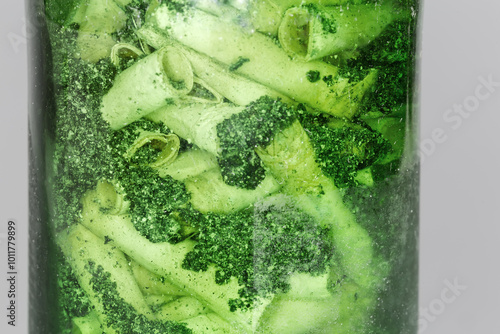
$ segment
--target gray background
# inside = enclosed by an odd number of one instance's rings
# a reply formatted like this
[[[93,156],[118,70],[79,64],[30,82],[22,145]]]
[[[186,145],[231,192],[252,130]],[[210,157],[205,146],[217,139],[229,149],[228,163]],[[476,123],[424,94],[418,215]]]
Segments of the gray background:
[[[500,2],[492,0],[430,0],[425,2],[423,16],[421,92],[421,147],[423,159],[421,201],[421,264],[420,283],[421,333],[431,334],[444,333],[500,333],[498,318],[500,311],[500,273],[498,256],[500,252],[499,232],[500,184],[499,128],[500,87],[490,87],[494,92],[487,91],[480,77],[500,83],[500,24],[498,20]],[[26,75],[27,56],[25,47],[33,32],[33,28],[25,23],[23,1],[13,1],[0,12],[0,286],[0,333],[27,333],[27,199],[27,84]],[[6,223],[10,218],[17,221],[18,271],[17,327],[6,326],[5,309],[7,305],[5,268],[6,258]],[[464,117],[453,111],[455,105],[464,107]],[[458,289],[450,289],[449,285],[458,285]],[[475,97],[478,92],[482,100]]]

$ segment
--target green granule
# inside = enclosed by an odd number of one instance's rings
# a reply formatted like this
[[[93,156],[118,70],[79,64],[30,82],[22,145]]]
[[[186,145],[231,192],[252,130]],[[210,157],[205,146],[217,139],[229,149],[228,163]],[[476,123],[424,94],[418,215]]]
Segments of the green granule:
[[[138,137],[141,132],[148,132],[168,135],[172,132],[162,124],[164,123],[155,123],[151,121],[142,119],[136,121],[117,131],[115,131],[110,139],[110,143],[115,159],[121,159],[125,153],[133,144]]]
[[[172,10],[181,14],[185,14],[195,5],[196,1],[197,0],[162,0],[162,3],[166,5],[168,9]]]
[[[146,56],[145,54],[136,55],[134,54],[129,54],[127,55],[121,54],[118,60],[117,68],[118,72],[121,72],[125,70],[133,65]]]
[[[316,160],[324,174],[332,178],[336,186],[341,188],[354,186],[358,183],[355,179],[358,171],[373,164],[380,158],[385,156],[391,149],[390,145],[379,133],[360,126],[344,126],[337,128],[333,128],[328,125],[325,120],[318,116],[302,115],[301,122],[313,145]]]
[[[333,34],[337,32],[337,30],[336,21],[332,18],[325,18],[324,16],[320,16],[319,18],[323,28],[323,31]]]
[[[344,66],[339,67],[339,70],[338,75],[348,80],[349,83],[362,81],[370,72],[371,68],[365,68],[361,65],[362,66],[354,67],[350,67]]]
[[[129,43],[136,43],[138,39],[135,33],[137,29],[141,28],[145,21],[145,14],[149,6],[149,2],[140,0],[132,0],[125,6],[123,8],[127,18],[124,27],[118,31],[112,34],[112,35],[117,41]]]
[[[194,83],[193,87],[189,93],[188,95],[192,97],[194,97],[209,101],[214,101],[217,99],[216,98],[211,92],[201,85]]]
[[[334,85],[334,80],[332,76],[333,75],[327,75],[329,76],[325,76],[321,79],[328,85],[326,86],[330,87]]]
[[[175,99],[173,98],[166,98],[165,101],[166,105],[175,105]]]
[[[250,59],[246,58],[239,56],[241,57],[238,57],[237,61],[229,66],[229,71],[235,71],[241,67],[245,63],[250,61]]]
[[[318,81],[319,79],[320,81],[320,73],[321,72],[312,70],[308,72],[307,71],[306,78],[307,78],[309,82],[313,83]]]
[[[182,208],[189,207],[190,195],[187,191],[183,183],[175,180],[169,176],[163,178],[158,175],[158,173],[148,166],[138,166],[126,165],[121,169],[117,169],[115,175],[120,184],[123,188],[125,193],[125,199],[130,202],[130,208],[129,210],[134,227],[145,237],[152,242],[167,242],[175,243],[181,241],[181,226],[176,217],[176,211]]]
[[[159,147],[152,144],[146,144],[137,149],[137,150],[134,155],[131,159],[130,162],[133,164],[143,164],[145,165],[150,164],[154,162],[159,158],[162,151],[163,150]]]
[[[173,88],[177,90],[181,90],[186,88],[186,85],[184,80],[176,81],[169,79],[169,82]]]
[[[315,16],[322,25],[322,29],[324,32],[333,34],[337,32],[337,27],[336,20],[332,17],[331,16],[327,17],[325,15],[326,13],[319,9],[315,4],[309,3],[302,6],[307,9],[308,13],[312,16]]]

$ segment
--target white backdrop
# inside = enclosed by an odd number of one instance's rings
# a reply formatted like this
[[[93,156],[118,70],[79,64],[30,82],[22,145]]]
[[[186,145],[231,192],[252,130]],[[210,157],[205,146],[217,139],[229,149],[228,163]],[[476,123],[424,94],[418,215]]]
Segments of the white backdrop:
[[[421,290],[420,297],[422,332],[427,334],[460,333],[500,333],[498,318],[500,307],[500,265],[497,257],[500,253],[499,233],[500,183],[500,93],[500,26],[498,19],[500,2],[489,0],[428,0],[424,4],[423,38],[421,132],[421,148],[423,152],[421,203]],[[458,286],[455,292],[448,285]]]
[[[500,295],[499,241],[500,223],[500,130],[500,24],[498,20],[500,2],[492,0],[427,0],[423,8],[421,95],[421,152],[423,160],[422,171],[421,214],[420,333],[441,334],[499,333]],[[0,333],[27,333],[27,164],[27,116],[26,43],[31,38],[32,29],[25,21],[22,1],[13,1],[0,14],[0,280]],[[17,223],[16,246],[17,264],[17,313],[16,328],[7,325],[6,225],[11,218]]]

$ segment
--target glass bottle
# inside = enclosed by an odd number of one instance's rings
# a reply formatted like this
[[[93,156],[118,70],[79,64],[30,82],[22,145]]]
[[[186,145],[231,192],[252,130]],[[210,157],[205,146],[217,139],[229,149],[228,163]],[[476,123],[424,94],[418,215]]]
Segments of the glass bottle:
[[[416,152],[417,121],[416,92],[418,0],[228,0],[161,1],[157,0],[29,0],[30,18],[39,22],[38,37],[31,42],[32,106],[30,112],[31,158],[31,333],[417,333],[418,158]]]

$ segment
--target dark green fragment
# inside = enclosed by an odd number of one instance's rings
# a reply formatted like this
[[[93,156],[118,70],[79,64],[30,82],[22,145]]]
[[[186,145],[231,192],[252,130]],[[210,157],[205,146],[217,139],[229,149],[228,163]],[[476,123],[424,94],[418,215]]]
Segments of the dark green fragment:
[[[358,170],[362,169],[371,165],[378,159],[386,155],[391,149],[390,145],[379,133],[363,127],[354,127],[344,126],[340,128],[332,128],[327,125],[320,118],[307,115],[303,115],[301,122],[305,130],[308,134],[314,147],[317,163],[325,174],[333,179],[336,187],[348,187],[358,185],[355,179]]]
[[[327,75],[329,76],[324,76],[322,79],[327,85],[329,87],[333,86],[334,82],[334,79],[332,75]]]
[[[250,59],[246,58],[239,56],[241,57],[238,57],[237,61],[229,66],[229,71],[235,71],[241,67],[245,63],[250,61]]]
[[[184,80],[177,81],[171,80],[169,80],[169,82],[172,86],[173,88],[177,90],[181,90],[186,88],[186,84],[185,84]]]
[[[137,29],[141,28],[145,21],[145,14],[149,6],[149,1],[133,0],[126,5],[123,9],[125,13],[127,18],[124,27],[115,33],[114,32],[114,36],[117,40],[121,42],[136,43],[138,39],[135,33]]]
[[[129,166],[124,172],[119,174],[118,179],[125,192],[125,199],[130,201],[130,214],[135,228],[145,237],[152,242],[161,242],[168,241],[173,243],[180,241],[180,237],[179,233],[181,229],[180,223],[175,219],[175,210],[181,207],[186,206],[190,199],[189,193],[187,192],[183,183],[175,180],[169,176],[162,178],[151,168],[146,166]]]
[[[154,146],[150,144],[146,144],[137,149],[137,150],[134,155],[131,159],[130,162],[133,164],[144,164],[146,165],[155,162],[159,157],[162,151],[161,148]]]
[[[269,143],[276,133],[285,128],[292,123],[295,118],[295,113],[293,109],[279,100],[276,100],[268,96],[264,96],[247,105],[244,111],[234,115],[217,125],[217,134],[220,140],[221,153],[218,160],[222,175],[225,183],[235,186],[247,189],[255,189],[265,176],[265,171],[261,164],[260,159],[255,152],[254,149],[259,146],[265,146]]]
[[[130,147],[135,141],[140,133],[144,131],[147,132],[162,134],[169,134],[172,132],[161,123],[155,123],[151,121],[143,119],[140,119],[113,133],[110,142],[115,158],[120,158]]]
[[[325,15],[326,13],[322,10],[318,8],[315,4],[311,3],[303,5],[303,7],[307,8],[308,12],[311,16],[315,16],[321,24],[322,25],[322,29],[324,32],[333,34],[337,32],[337,27],[336,20],[332,17],[331,16],[327,17]]]
[[[307,71],[306,78],[307,78],[309,82],[313,83],[318,81],[320,78],[320,73],[321,72],[312,70],[308,72]]]
[[[177,12],[181,14],[185,14],[196,4],[196,0],[161,0],[162,4],[164,4],[171,10]]]

